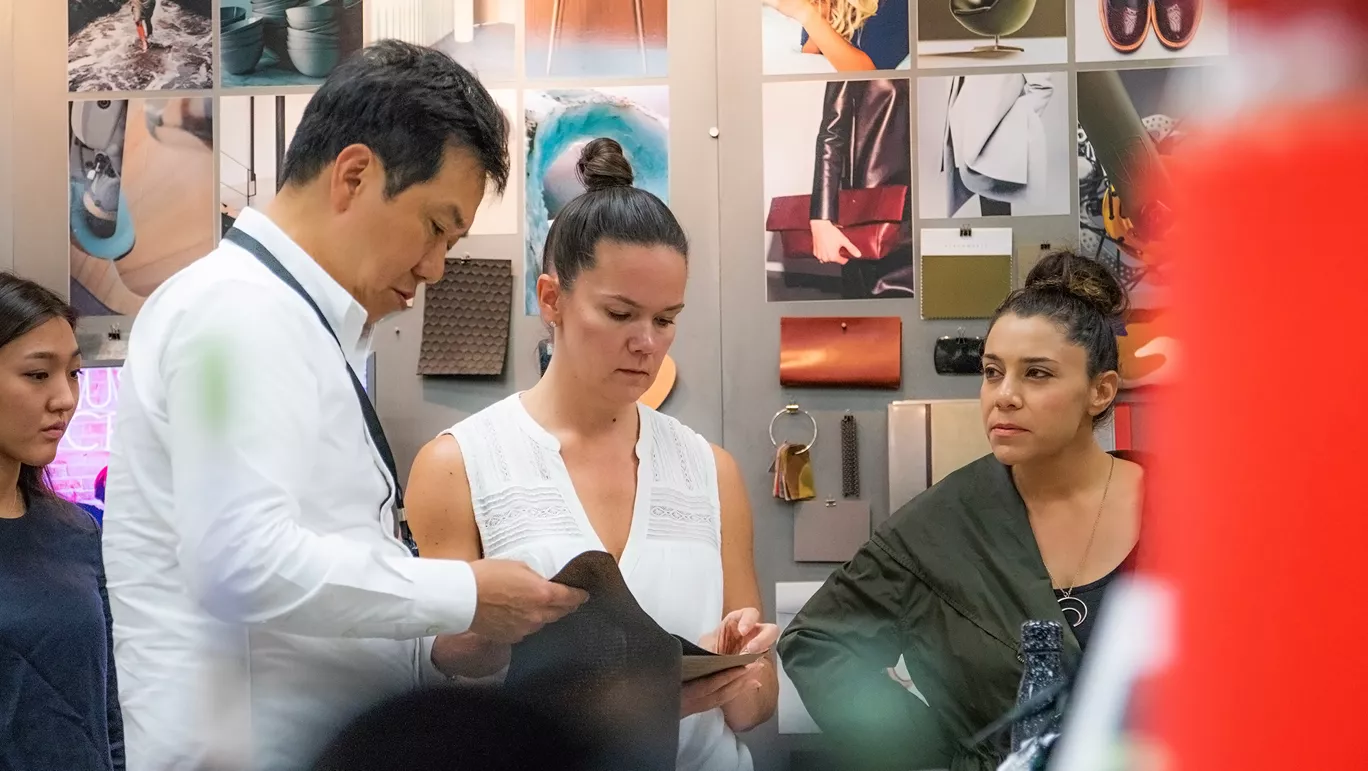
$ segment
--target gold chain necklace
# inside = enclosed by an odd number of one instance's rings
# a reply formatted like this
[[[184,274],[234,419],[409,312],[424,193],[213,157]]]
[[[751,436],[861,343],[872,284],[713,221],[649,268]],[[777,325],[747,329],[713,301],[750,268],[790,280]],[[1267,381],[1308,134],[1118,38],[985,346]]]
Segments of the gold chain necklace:
[[[1094,540],[1105,504],[1114,472],[1116,457],[1112,456],[1107,479],[1091,532],[1078,566],[1075,571],[1068,588],[1060,590],[1062,594],[1057,600],[1063,614],[1072,627],[1079,627],[1088,616],[1089,608],[1086,602],[1081,598],[1073,596],[1073,592],[1077,587],[1077,580],[1082,571]]]

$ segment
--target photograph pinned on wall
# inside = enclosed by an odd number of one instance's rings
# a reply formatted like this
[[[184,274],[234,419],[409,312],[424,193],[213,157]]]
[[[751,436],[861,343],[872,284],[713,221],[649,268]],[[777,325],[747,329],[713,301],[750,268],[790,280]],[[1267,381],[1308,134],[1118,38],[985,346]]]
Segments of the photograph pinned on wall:
[[[1079,62],[1109,62],[1218,56],[1229,54],[1229,14],[1224,0],[1075,0],[1075,60]]]
[[[763,87],[764,185],[766,245],[764,255],[768,301],[910,298],[915,295],[911,199],[910,80],[902,78],[846,81],[802,81],[767,83]]]
[[[918,68],[923,69],[982,66],[1025,66],[1068,63],[1066,0],[916,0],[918,7]]]
[[[828,73],[910,69],[910,46],[909,0],[759,0],[762,17],[762,70],[764,75]]]
[[[515,61],[516,25],[521,13],[522,0],[365,0],[369,40],[396,39],[442,51],[478,75],[483,82],[508,81],[516,77]]]
[[[525,76],[530,79],[603,77],[646,78],[666,77],[668,71],[668,0],[525,0]]]
[[[281,95],[226,96],[219,99],[219,196],[221,219],[221,235],[227,231],[246,206],[262,211],[276,194],[286,150],[312,96],[305,94]],[[277,142],[278,130],[284,138]]]
[[[1180,164],[1187,132],[1185,122],[1198,107],[1201,78],[1209,68],[1181,67],[1152,69],[1089,71],[1078,73],[1079,119],[1077,135],[1080,217],[1080,252],[1109,266],[1127,288],[1133,308],[1163,308],[1166,304],[1163,294],[1169,284],[1166,256],[1173,223],[1168,195],[1168,170]]]
[[[212,0],[67,0],[68,24],[68,87],[71,92],[173,90],[210,89],[213,85],[212,28]]]
[[[220,0],[220,35],[221,81],[223,87],[318,85],[342,61],[362,47],[364,0]]]
[[[1123,389],[1170,382],[1178,364],[1177,344],[1167,330],[1167,296],[1172,268],[1169,258],[1173,225],[1168,170],[1181,165],[1187,134],[1185,123],[1199,108],[1205,67],[1175,67],[1153,69],[1092,71],[1078,73],[1079,102],[1078,157],[1080,212],[1079,252],[1110,267],[1128,291],[1133,308],[1120,338]]]
[[[72,304],[86,316],[135,315],[148,295],[174,273],[208,253],[216,242],[212,219],[214,202],[213,98],[192,98],[74,101],[69,103],[70,287]]]
[[[231,227],[243,208],[250,206],[260,211],[275,197],[287,150],[311,97],[307,94],[227,96],[220,98],[219,178],[222,233]],[[512,234],[518,231],[517,185],[511,183],[502,197],[491,189],[484,198],[469,231],[469,235]],[[492,89],[491,94],[504,111],[510,122],[510,141],[516,137],[516,91],[509,89]],[[511,179],[516,179],[521,166],[515,152],[511,158]]]
[[[1063,215],[1070,212],[1069,83],[1067,72],[1033,72],[923,78],[919,80],[918,111],[919,214],[924,219],[948,219],[979,216]]]
[[[527,143],[526,155],[525,212],[524,313],[537,316],[536,282],[542,272],[542,254],[548,231],[560,209],[584,191],[575,169],[583,146],[593,139],[607,136],[621,144],[634,173],[634,186],[650,192],[669,204],[669,91],[667,86],[635,86],[627,87],[569,90],[527,91],[523,93]]]

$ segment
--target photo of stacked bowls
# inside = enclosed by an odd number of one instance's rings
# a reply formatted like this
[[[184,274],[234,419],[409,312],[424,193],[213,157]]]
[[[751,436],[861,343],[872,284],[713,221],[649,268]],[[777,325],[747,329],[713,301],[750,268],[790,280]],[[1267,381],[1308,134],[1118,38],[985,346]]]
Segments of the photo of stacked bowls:
[[[245,9],[234,6],[221,7],[221,43],[222,65],[226,72],[236,75],[242,75],[253,71],[261,59],[265,43],[264,30],[265,18],[258,16],[248,18]]]
[[[265,48],[272,53],[279,64],[288,67],[289,61],[286,49],[287,35],[287,11],[298,4],[299,0],[252,0],[252,16],[261,16],[264,20]]]
[[[306,0],[286,11],[288,23],[288,39],[287,44],[289,59],[300,73],[312,77],[325,77],[341,60],[343,48],[343,6],[335,0]]]

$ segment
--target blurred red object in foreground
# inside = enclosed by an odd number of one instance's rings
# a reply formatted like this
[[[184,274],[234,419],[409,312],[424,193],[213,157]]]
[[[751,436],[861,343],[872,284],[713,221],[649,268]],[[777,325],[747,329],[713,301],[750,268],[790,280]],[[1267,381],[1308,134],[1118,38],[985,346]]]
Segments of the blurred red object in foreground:
[[[1173,176],[1178,209],[1183,213],[1174,256],[1173,320],[1184,354],[1180,378],[1154,412],[1155,463],[1150,496],[1154,516],[1147,525],[1156,573],[1171,582],[1178,600],[1176,659],[1159,681],[1148,719],[1177,762],[1170,771],[1365,768],[1368,752],[1358,739],[1368,700],[1363,689],[1368,682],[1368,604],[1362,600],[1368,525],[1362,449],[1368,444],[1368,349],[1362,329],[1368,317],[1368,247],[1354,190],[1368,175],[1368,104],[1347,102],[1241,116],[1236,127],[1203,139]]]
[[[1226,0],[1228,7],[1235,12],[1252,12],[1285,16],[1294,15],[1307,15],[1313,12],[1327,12],[1368,22],[1368,4],[1361,0]]]

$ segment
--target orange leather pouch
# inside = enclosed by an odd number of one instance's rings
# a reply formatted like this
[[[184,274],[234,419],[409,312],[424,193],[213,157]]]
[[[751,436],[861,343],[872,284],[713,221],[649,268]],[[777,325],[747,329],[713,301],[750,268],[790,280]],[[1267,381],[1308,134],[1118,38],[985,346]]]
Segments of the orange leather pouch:
[[[901,387],[902,318],[896,316],[886,317],[782,317],[780,323],[780,383],[786,387],[866,388],[895,390]]]

